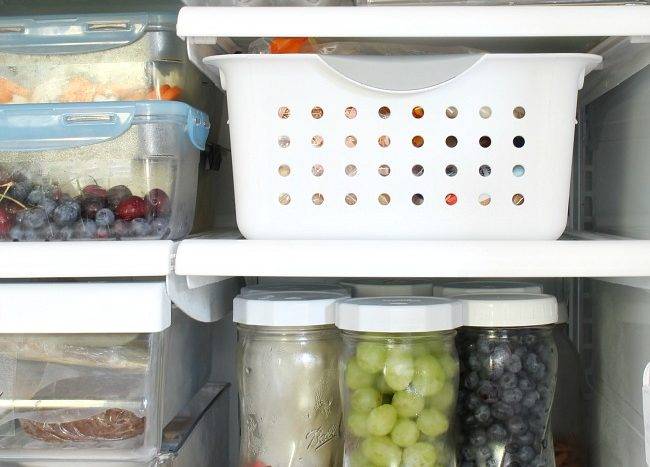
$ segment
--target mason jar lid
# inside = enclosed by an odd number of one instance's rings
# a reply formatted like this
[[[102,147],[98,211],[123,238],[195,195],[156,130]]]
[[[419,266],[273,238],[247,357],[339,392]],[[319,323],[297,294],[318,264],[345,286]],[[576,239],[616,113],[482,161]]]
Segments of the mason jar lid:
[[[558,305],[555,296],[543,294],[476,294],[460,295],[455,298],[461,303],[463,325],[474,327],[522,327],[555,324],[558,319]]]
[[[542,294],[542,285],[528,282],[506,281],[460,281],[458,282],[451,282],[435,287],[434,292],[434,296],[451,297],[463,294],[511,293],[525,293]]]
[[[336,326],[340,329],[363,332],[394,333],[430,332],[455,329],[461,325],[458,301],[442,298],[401,296],[403,297],[382,297],[345,299],[338,302],[336,306]]]
[[[261,284],[246,286],[241,289],[240,293],[243,297],[247,297],[251,294],[262,293],[289,292],[325,292],[338,293],[342,297],[349,297],[350,295],[349,291],[341,285],[336,284],[314,283],[279,283],[277,284]]]
[[[341,294],[329,292],[297,291],[279,291],[266,293],[253,293],[245,297],[240,295],[235,298],[233,304],[233,321],[240,324],[262,326],[288,327],[330,325],[334,324],[334,303],[341,298]]]
[[[403,279],[363,279],[359,280],[342,281],[340,284],[350,290],[352,297],[360,297],[413,296],[431,296],[433,293],[433,285],[432,281]]]

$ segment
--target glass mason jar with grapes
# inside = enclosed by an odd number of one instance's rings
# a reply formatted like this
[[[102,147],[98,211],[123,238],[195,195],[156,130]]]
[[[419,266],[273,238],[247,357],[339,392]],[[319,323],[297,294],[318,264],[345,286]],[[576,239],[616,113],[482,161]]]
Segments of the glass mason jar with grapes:
[[[457,296],[462,308],[464,326],[459,333],[457,342],[461,363],[460,387],[458,404],[459,450],[459,465],[465,467],[548,467],[554,465],[551,449],[547,449],[550,412],[555,390],[557,366],[557,349],[552,335],[553,325],[557,320],[557,300],[552,295],[513,293],[509,294],[479,294]]]
[[[445,466],[454,465],[453,422],[457,391],[459,366],[454,341],[459,322],[458,303],[450,300],[427,297],[380,297],[341,300],[337,303],[336,326],[341,330],[344,346],[339,366],[339,383],[341,388],[344,417],[344,467],[375,466],[396,467]]]

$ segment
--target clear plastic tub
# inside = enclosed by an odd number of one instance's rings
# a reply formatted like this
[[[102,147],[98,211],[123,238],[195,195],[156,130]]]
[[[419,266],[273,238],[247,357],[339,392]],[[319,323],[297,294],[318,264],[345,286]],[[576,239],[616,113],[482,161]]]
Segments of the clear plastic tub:
[[[115,101],[154,99],[183,101],[196,106],[205,105],[201,72],[189,61],[184,43],[175,34],[176,15],[171,13],[130,13],[68,16],[0,17],[0,104]]]
[[[557,350],[552,333],[553,325],[557,320],[557,302],[554,296],[540,294],[479,294],[457,296],[462,305],[464,327],[459,333],[457,344],[461,361],[460,391],[458,408],[459,428],[459,462],[478,467],[509,465],[523,465],[531,467],[546,467],[553,464],[552,450],[546,448],[551,408],[555,390],[557,366]]]
[[[536,283],[494,280],[492,281],[466,281],[450,282],[440,285],[434,287],[433,293],[435,296],[448,297],[453,297],[465,294],[490,294],[519,293],[542,293],[543,289],[541,285]]]
[[[134,239],[139,238],[162,239],[180,239],[189,233],[193,224],[200,150],[204,149],[209,127],[207,116],[181,102],[140,102],[125,103],[41,104],[14,106],[0,106],[0,240],[14,241],[39,240]]]
[[[362,279],[358,280],[351,280],[341,281],[340,284],[350,290],[352,297],[417,296],[431,296],[434,288],[433,282],[425,280],[401,279]]]
[[[345,287],[334,284],[304,283],[289,283],[267,284],[263,283],[242,287],[240,294],[244,297],[247,297],[254,294],[264,293],[287,292],[327,292],[339,294],[343,297],[350,297],[349,291]]]
[[[341,300],[337,305],[336,325],[342,331],[344,350],[340,363],[340,384],[343,397],[344,417],[344,466],[379,465],[390,467],[425,465],[455,465],[453,427],[458,381],[458,360],[454,343],[455,329],[460,323],[456,303],[449,300],[423,297],[382,297]]]

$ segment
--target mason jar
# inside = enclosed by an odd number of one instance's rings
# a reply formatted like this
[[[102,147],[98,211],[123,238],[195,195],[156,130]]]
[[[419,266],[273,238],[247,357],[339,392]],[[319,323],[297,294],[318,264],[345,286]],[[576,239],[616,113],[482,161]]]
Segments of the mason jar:
[[[341,331],[344,346],[340,362],[340,382],[344,414],[344,466],[356,467],[373,465],[390,467],[445,466],[454,465],[453,422],[457,391],[459,366],[454,341],[456,330],[460,323],[457,303],[450,300],[427,297],[378,297],[349,299],[337,302],[336,325]]]
[[[276,291],[267,293],[251,293],[245,297],[235,297],[233,312],[238,331],[237,359],[241,426],[240,465],[245,467],[280,466],[340,466],[342,455],[340,428],[342,415],[338,385],[338,371],[337,364],[341,346],[339,334],[334,325],[334,304],[343,294],[330,292],[291,291],[287,292]]]
[[[459,465],[478,467],[507,466],[546,467],[553,464],[552,450],[547,449],[549,420],[555,390],[557,367],[557,350],[553,336],[553,325],[558,321],[557,302],[554,296],[539,294],[463,294],[456,297],[461,303],[464,327],[460,330],[457,342],[461,365],[458,408],[459,440]]]

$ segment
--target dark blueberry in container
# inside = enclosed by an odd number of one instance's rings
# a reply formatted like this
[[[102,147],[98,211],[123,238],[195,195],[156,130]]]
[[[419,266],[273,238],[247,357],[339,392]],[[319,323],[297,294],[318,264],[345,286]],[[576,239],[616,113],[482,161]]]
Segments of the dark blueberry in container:
[[[151,226],[147,220],[140,218],[136,218],[131,221],[131,230],[133,235],[137,237],[144,237],[148,236],[151,232]]]
[[[490,381],[484,380],[479,383],[479,384],[476,390],[477,395],[481,400],[490,404],[494,403],[498,401],[498,397],[499,391],[497,386]]]
[[[475,447],[482,446],[487,442],[487,438],[486,434],[484,430],[479,428],[476,428],[470,432],[469,437],[469,441],[471,445]],[[479,454],[477,451],[477,455]]]
[[[47,214],[45,210],[37,207],[26,211],[22,218],[22,224],[25,228],[30,229],[38,229],[42,227],[47,222],[48,218]]]
[[[52,215],[52,219],[58,226],[62,226],[69,225],[75,222],[79,218],[81,210],[78,202],[74,200],[63,200],[55,209]]]
[[[98,211],[102,210],[106,205],[106,200],[102,198],[88,197],[84,197],[81,202],[82,213],[82,217],[89,219],[94,220]]]
[[[485,404],[481,404],[475,411],[474,414],[475,419],[476,418],[477,422],[483,425],[487,424],[490,420],[490,410],[489,406]]]
[[[487,436],[490,441],[499,441],[497,442],[503,441],[508,437],[508,433],[504,426],[498,423],[497,423],[490,426],[487,430]]]
[[[522,364],[520,356],[516,354],[512,354],[508,360],[506,364],[506,369],[511,372],[513,373],[517,373],[521,371],[522,369]]]
[[[468,389],[473,389],[477,387],[479,383],[480,379],[479,374],[475,372],[471,372],[465,376],[463,383],[464,387]]]
[[[115,237],[120,238],[127,238],[131,236],[130,222],[118,219],[112,227],[112,232]]]
[[[97,227],[96,223],[92,220],[79,220],[74,226],[74,234],[76,238],[81,239],[91,239],[95,237],[97,231]]]
[[[497,402],[492,406],[491,410],[491,414],[495,419],[504,421],[513,416],[514,414],[514,409],[510,405],[503,402]]]
[[[15,225],[10,229],[9,234],[9,238],[14,241],[19,241],[24,240],[25,237],[23,228],[19,225]]]
[[[31,184],[26,181],[20,181],[15,183],[11,186],[7,192],[7,196],[16,200],[20,202],[26,202],[29,195],[31,191]]]
[[[43,196],[38,203],[38,206],[44,209],[48,217],[52,215],[57,206],[57,202],[52,198],[48,196]]]
[[[527,425],[521,416],[514,416],[507,421],[507,427],[509,432],[514,435],[523,434],[527,429]]]
[[[508,372],[506,372],[499,380],[499,384],[502,389],[510,389],[516,387],[518,383],[517,377],[514,373]]]
[[[508,404],[518,404],[522,399],[524,395],[522,389],[516,388],[507,389],[503,390],[501,398],[502,401]]]
[[[109,208],[104,208],[97,211],[95,217],[95,221],[98,226],[108,226],[112,225],[115,221],[115,215]]]

